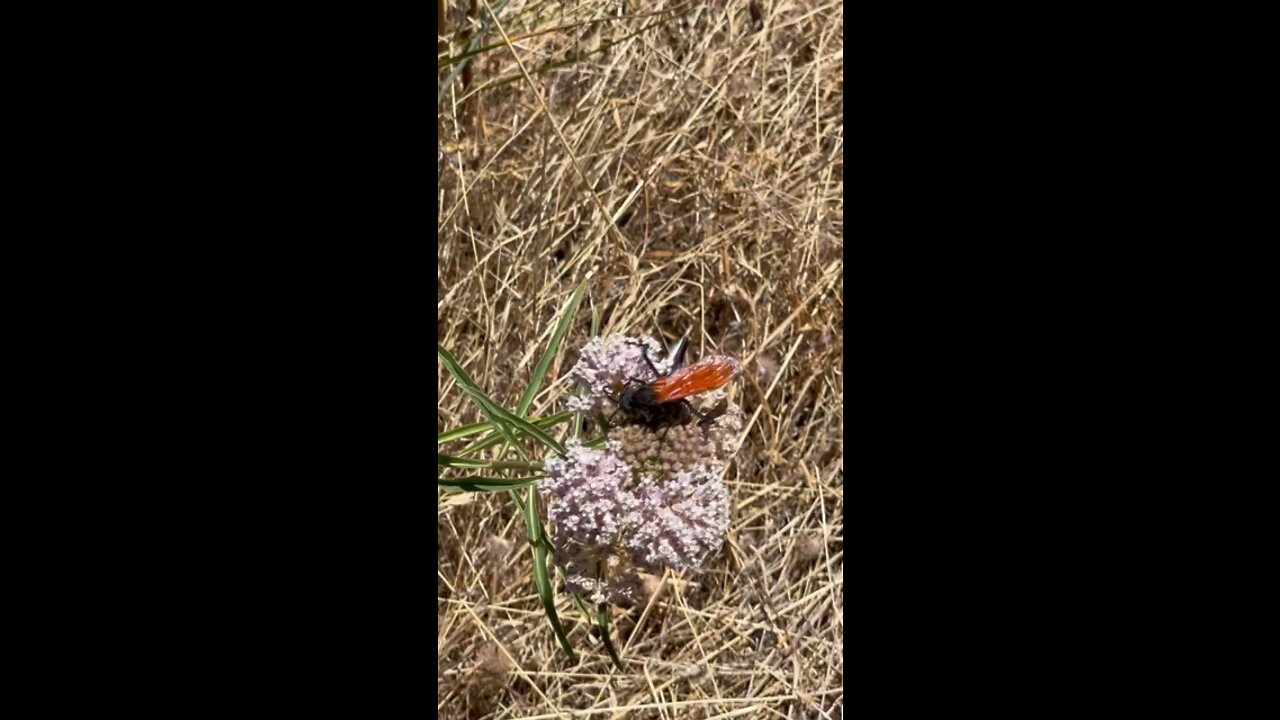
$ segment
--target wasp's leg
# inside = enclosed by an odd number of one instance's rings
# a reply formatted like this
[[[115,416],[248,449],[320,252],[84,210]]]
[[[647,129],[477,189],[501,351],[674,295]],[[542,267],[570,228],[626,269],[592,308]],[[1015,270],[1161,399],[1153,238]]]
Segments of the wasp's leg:
[[[700,424],[705,424],[711,421],[714,417],[710,414],[705,414],[693,406],[693,404],[686,398],[681,401],[687,409],[700,419]]]
[[[642,346],[642,356],[644,360],[656,377],[662,377],[662,374],[657,369],[655,365],[649,357],[648,352],[648,346]]]
[[[660,443],[665,441],[667,435],[670,431],[670,428],[674,425],[670,422],[662,424],[662,430],[660,433],[658,438]]]
[[[631,340],[627,343],[632,344],[640,347],[642,351],[642,357],[646,364],[654,374],[655,378],[664,376],[657,369],[655,365],[648,355],[648,345],[635,340]]]

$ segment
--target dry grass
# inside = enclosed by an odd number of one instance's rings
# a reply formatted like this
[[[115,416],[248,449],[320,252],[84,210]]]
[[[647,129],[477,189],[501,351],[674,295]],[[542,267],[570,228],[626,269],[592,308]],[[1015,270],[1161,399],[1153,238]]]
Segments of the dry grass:
[[[500,495],[451,496],[438,512],[438,706],[441,717],[757,718],[843,717],[843,267],[843,13],[841,2],[780,1],[629,3],[630,13],[676,12],[628,19],[620,1],[512,2],[501,15],[504,31],[513,37],[538,28],[572,26],[481,55],[441,104],[438,232],[439,338],[498,401],[513,405],[548,339],[556,311],[577,282],[590,275],[590,292],[551,378],[560,378],[589,333],[591,315],[598,312],[604,333],[661,334],[670,340],[692,325],[691,359],[715,350],[733,352],[747,368],[735,391],[750,423],[726,478],[733,498],[733,521],[725,548],[703,574],[661,579],[661,590],[643,607],[615,611],[613,631],[626,668],[614,669],[587,622],[563,596],[559,608],[581,657],[571,663],[559,649],[534,592],[524,529],[510,499]],[[480,419],[439,368],[439,430]],[[603,52],[547,72],[535,71],[548,62],[578,56],[660,20],[657,26]],[[558,409],[565,384],[557,381],[540,393],[530,413],[537,418]],[[494,79],[528,72],[534,81],[485,88]]]

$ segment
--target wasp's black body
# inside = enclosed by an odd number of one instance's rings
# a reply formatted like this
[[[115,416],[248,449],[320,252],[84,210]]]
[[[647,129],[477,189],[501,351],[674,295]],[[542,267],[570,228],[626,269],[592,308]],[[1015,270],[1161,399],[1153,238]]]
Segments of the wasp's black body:
[[[714,417],[723,412],[721,407],[709,414],[698,411],[687,398],[672,402],[661,402],[650,381],[631,378],[619,395],[618,411],[626,413],[649,427],[665,427],[688,424],[695,415],[704,423],[711,421]],[[683,367],[689,334],[687,331],[671,350],[668,373],[660,373],[648,355],[647,346],[643,350],[643,356],[656,378],[661,378]]]

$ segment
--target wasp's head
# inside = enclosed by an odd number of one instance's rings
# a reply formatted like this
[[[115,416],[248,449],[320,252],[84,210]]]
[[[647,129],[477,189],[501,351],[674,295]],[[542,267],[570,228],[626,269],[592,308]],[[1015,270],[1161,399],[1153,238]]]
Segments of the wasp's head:
[[[618,406],[622,411],[630,411],[657,404],[657,397],[655,392],[648,384],[633,380],[628,383],[619,395]]]

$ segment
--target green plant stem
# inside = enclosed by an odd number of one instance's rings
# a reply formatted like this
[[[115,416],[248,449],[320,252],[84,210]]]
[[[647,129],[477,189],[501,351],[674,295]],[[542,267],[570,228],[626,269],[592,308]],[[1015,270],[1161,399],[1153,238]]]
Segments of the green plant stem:
[[[555,607],[554,595],[547,571],[547,561],[548,555],[547,546],[543,541],[545,533],[538,515],[536,492],[535,488],[528,488],[522,504],[515,491],[510,492],[517,504],[523,507],[529,542],[533,556],[533,574],[536,588],[546,614],[559,643],[571,660],[576,661],[577,657],[568,639]]]
[[[609,627],[609,604],[601,601],[598,605],[597,620],[597,626],[600,638],[614,664],[619,671],[623,669],[621,661],[612,642]],[[597,579],[603,582],[606,570],[602,562],[597,561]]]
[[[465,456],[473,454],[494,446],[495,445],[505,442],[505,438],[500,435],[494,434],[490,434],[476,443],[465,448],[458,452]],[[543,421],[534,424],[539,427],[549,427],[568,418],[559,416],[551,416],[557,419],[556,423]],[[559,415],[571,416],[571,413],[562,413]]]
[[[488,460],[471,458],[464,458],[438,453],[438,466],[472,469],[488,468],[493,469],[509,469],[533,471],[539,471],[544,469],[543,464],[539,462]]]
[[[438,477],[438,490],[453,492],[497,492],[532,485],[545,476],[534,476],[517,478],[480,477],[450,478]]]

